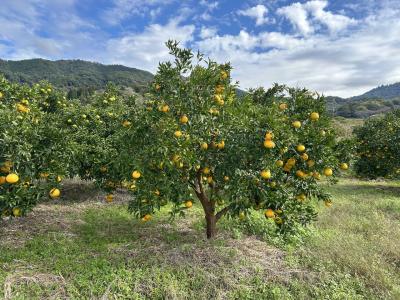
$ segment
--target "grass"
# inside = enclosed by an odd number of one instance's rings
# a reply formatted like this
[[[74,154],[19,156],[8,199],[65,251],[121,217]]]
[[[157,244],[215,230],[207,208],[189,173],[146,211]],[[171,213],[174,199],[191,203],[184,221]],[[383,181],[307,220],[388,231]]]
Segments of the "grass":
[[[339,136],[343,138],[351,138],[353,134],[353,131],[355,127],[362,126],[364,122],[364,119],[347,118],[339,117],[335,117],[333,120],[333,124],[337,131]]]
[[[210,242],[204,238],[200,208],[196,206],[188,212],[186,216],[171,223],[166,209],[158,213],[151,222],[141,223],[126,212],[126,195],[120,193],[113,204],[105,204],[96,190],[85,185],[76,183],[70,186],[64,199],[39,205],[27,218],[5,222],[0,229],[0,295],[7,299],[41,299],[45,298],[64,299],[160,299],[400,299],[400,182],[366,182],[344,178],[338,185],[329,188],[334,195],[335,205],[329,209],[320,206],[319,219],[313,226],[286,241],[274,233],[270,224],[258,215],[246,221],[224,220],[221,224],[218,238]]]

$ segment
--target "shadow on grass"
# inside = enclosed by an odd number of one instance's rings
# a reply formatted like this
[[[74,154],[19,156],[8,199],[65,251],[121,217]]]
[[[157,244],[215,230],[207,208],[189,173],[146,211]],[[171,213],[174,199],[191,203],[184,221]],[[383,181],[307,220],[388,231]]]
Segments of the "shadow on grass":
[[[378,184],[374,185],[344,184],[340,184],[342,185],[334,186],[332,189],[336,190],[348,195],[353,194],[360,194],[360,192],[365,194],[372,195],[376,195],[378,196],[384,194],[385,196],[389,196],[400,197],[400,186],[390,185],[386,185]]]
[[[284,266],[283,257],[283,252],[253,237],[244,236],[240,239],[234,239],[225,231],[220,229],[216,238],[207,241],[205,234],[205,229],[198,224],[202,217],[197,211],[192,211],[184,218],[180,218],[173,222],[168,222],[168,216],[163,212],[155,216],[152,221],[144,223],[135,219],[127,212],[120,207],[115,206],[101,211],[89,210],[83,218],[85,222],[74,227],[75,236],[91,251],[95,250],[104,253],[110,254],[109,258],[132,260],[138,261],[146,265],[163,265],[169,267],[183,266],[187,267],[194,266],[206,269],[215,267],[234,268],[241,267],[243,261],[247,261],[249,269],[260,268],[265,270],[270,275],[281,277],[278,273],[285,273],[284,278],[291,272]]]

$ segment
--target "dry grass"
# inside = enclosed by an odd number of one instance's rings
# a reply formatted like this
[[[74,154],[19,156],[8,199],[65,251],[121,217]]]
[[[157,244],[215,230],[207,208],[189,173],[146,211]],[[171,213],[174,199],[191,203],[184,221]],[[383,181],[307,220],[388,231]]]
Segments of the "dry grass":
[[[172,223],[168,221],[167,213],[161,213],[150,224],[140,224],[126,213],[127,195],[121,191],[116,194],[114,203],[109,204],[104,201],[104,195],[88,183],[73,181],[66,183],[61,199],[40,204],[26,217],[4,221],[0,233],[0,249],[12,249],[24,251],[43,237],[50,239],[50,244],[57,240],[70,244],[82,243],[88,248],[82,249],[89,258],[108,257],[112,261],[123,262],[127,265],[143,265],[150,269],[156,266],[158,270],[168,270],[172,272],[197,273],[190,276],[201,276],[207,283],[197,291],[198,295],[190,292],[197,300],[212,295],[221,299],[229,299],[230,292],[242,286],[249,288],[242,282],[250,282],[256,273],[264,282],[286,284],[293,278],[303,277],[308,272],[297,268],[290,268],[286,265],[284,252],[253,237],[245,236],[239,240],[233,238],[229,232],[220,231],[218,237],[211,242],[205,238],[204,231],[197,228],[200,215],[200,209],[192,209],[185,218]],[[3,285],[5,299],[12,299],[13,295],[26,292],[45,298],[59,299],[70,298],[70,287],[75,285],[71,280],[72,274],[55,273],[46,263],[38,268],[31,266],[32,261],[14,259],[10,262],[2,263],[0,268],[6,275]],[[151,278],[135,279],[134,292],[144,297],[154,298],[154,289],[160,288],[159,278],[152,274]],[[100,293],[91,292],[93,298],[112,299],[120,278],[116,278]],[[162,292],[167,298],[182,299],[183,295],[179,287],[162,288]],[[78,260],[70,264],[81,264]],[[53,260],[57,258],[47,258]]]
[[[233,230],[241,230],[234,221],[224,221],[217,238],[211,241],[206,240],[203,228],[199,223],[202,219],[200,208],[195,206],[183,217],[169,223],[168,207],[156,215],[151,222],[143,223],[134,219],[126,210],[128,195],[121,191],[116,195],[114,204],[104,202],[104,195],[88,183],[73,181],[67,183],[62,199],[40,204],[28,217],[4,221],[0,230],[0,287],[0,294],[6,299],[132,299],[373,299],[396,299],[400,294],[400,227],[400,183],[381,181],[369,182],[347,179],[331,189],[335,200],[333,208],[321,210],[319,220],[306,238],[302,237],[300,248],[287,252],[275,247],[254,236],[249,236],[242,232],[237,239]],[[260,227],[263,223],[261,219],[249,225]]]

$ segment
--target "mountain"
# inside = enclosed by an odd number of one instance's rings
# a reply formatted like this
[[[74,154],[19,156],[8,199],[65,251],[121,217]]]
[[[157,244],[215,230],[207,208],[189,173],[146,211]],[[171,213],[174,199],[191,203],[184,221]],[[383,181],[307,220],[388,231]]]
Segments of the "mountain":
[[[108,82],[112,82],[118,85],[131,88],[137,92],[143,92],[146,88],[147,84],[153,79],[153,75],[149,72],[142,70],[119,65],[108,65],[80,60],[63,60],[53,61],[42,59],[31,59],[18,61],[4,60],[0,60],[0,74],[3,74],[9,81],[32,84],[42,80],[47,80],[56,87],[65,89],[69,91],[81,91],[85,89],[96,90],[104,88]]]
[[[384,99],[386,100],[400,97],[400,82],[388,85],[382,85],[367,92],[361,95],[352,97],[348,99],[354,101],[358,100],[371,99]]]
[[[330,96],[326,97],[328,110],[334,115],[353,118],[365,118],[374,115],[388,112],[394,109],[400,108],[400,82],[392,84],[379,86],[361,95],[345,98]]]

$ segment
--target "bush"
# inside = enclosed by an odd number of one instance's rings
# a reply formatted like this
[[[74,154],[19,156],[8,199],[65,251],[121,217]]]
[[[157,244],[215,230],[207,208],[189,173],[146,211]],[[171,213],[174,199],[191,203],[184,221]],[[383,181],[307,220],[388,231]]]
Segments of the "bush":
[[[44,83],[35,85],[31,87],[15,84],[11,84],[3,78],[0,78],[0,190],[0,211],[2,216],[19,216],[24,214],[28,211],[45,195],[55,198],[59,197],[59,187],[62,177],[66,175],[67,165],[70,160],[70,156],[68,152],[68,136],[63,128],[57,125],[58,118],[55,112],[66,105],[64,98],[50,86]]]
[[[382,117],[368,119],[363,126],[357,128],[355,131],[357,142],[357,160],[355,164],[355,171],[360,176],[369,178],[388,177],[399,177],[400,173],[400,158],[399,154],[400,142],[400,110],[396,110],[396,111],[389,113]]]

